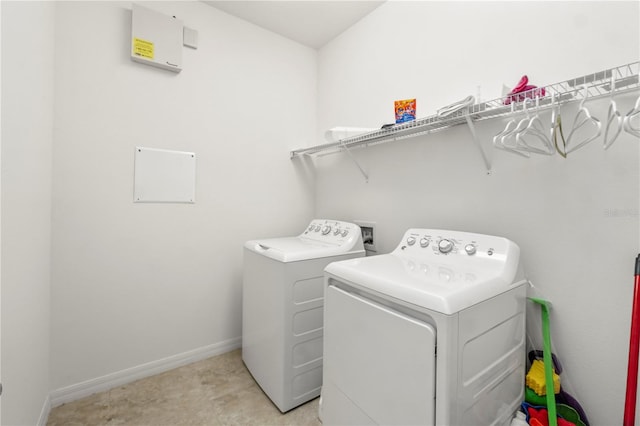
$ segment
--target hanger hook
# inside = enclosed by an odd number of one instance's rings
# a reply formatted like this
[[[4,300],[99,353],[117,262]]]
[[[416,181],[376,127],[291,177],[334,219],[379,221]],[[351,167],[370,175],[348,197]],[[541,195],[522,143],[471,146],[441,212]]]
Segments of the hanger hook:
[[[525,113],[526,117],[529,117],[529,113],[528,104],[529,102],[533,103],[534,102],[533,99],[527,98],[526,97],[523,103],[523,112]]]
[[[582,99],[580,104],[580,108],[583,108],[584,104],[589,96],[589,92],[587,84],[584,84],[583,86],[584,92],[583,99]]]
[[[617,70],[612,70],[611,74],[610,83],[610,99],[613,100],[616,89],[616,78],[615,71]]]

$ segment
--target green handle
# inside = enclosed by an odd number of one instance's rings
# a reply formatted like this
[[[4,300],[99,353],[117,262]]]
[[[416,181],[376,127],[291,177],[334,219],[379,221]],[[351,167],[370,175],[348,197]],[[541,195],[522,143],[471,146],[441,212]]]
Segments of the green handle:
[[[551,352],[551,338],[550,331],[549,310],[548,301],[541,299],[531,297],[528,299],[541,306],[541,312],[543,339],[543,357],[545,373],[545,380],[547,407],[548,413],[549,426],[557,426],[557,420],[556,405],[553,381],[553,368]]]

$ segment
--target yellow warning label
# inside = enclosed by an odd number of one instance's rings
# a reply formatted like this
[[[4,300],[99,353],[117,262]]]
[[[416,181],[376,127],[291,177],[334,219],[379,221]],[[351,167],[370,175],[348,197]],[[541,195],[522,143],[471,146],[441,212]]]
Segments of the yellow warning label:
[[[153,42],[148,41],[137,38],[133,38],[133,53],[138,56],[146,58],[153,59],[154,57],[154,46]]]

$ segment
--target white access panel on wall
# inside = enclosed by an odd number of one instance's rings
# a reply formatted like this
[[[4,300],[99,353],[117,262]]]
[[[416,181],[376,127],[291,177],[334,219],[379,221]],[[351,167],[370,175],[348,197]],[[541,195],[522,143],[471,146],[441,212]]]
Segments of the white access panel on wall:
[[[170,150],[136,147],[135,152],[134,179],[134,202],[195,203],[195,196],[196,155],[192,152],[172,151]]]
[[[183,24],[181,20],[160,13],[133,3],[132,7],[131,60],[180,73],[182,66]]]

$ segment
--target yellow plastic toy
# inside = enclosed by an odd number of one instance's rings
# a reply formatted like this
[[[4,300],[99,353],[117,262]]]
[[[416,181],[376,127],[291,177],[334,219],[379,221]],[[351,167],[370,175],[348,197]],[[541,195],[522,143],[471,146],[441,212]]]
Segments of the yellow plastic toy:
[[[545,381],[544,364],[542,360],[535,359],[532,364],[529,371],[526,376],[526,385],[536,393],[537,395],[542,396],[546,395]],[[554,395],[560,392],[560,377],[554,370],[553,375],[553,383]]]

